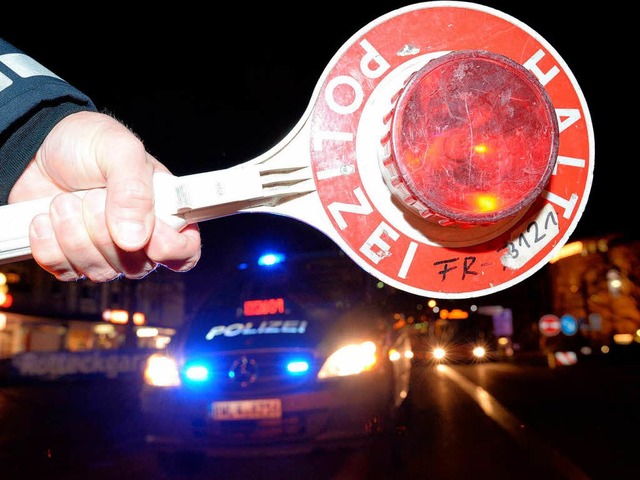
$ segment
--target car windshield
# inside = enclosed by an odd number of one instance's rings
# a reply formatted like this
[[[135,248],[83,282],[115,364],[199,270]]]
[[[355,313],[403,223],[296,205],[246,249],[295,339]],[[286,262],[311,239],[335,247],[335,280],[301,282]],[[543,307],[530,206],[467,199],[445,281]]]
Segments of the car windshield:
[[[329,304],[335,308],[342,309],[354,304],[361,303],[371,296],[373,280],[358,266],[343,253],[338,251],[286,254],[266,253],[255,262],[239,264],[229,275],[222,275],[224,282],[212,288],[210,300],[213,305],[223,305],[234,306],[246,300],[276,298],[285,295],[296,302],[319,306]],[[262,258],[276,258],[273,264],[265,265],[257,264]]]
[[[365,272],[341,251],[333,249],[320,252],[285,254],[271,252],[263,254],[257,262],[244,262],[232,268],[231,272],[219,276],[220,281],[212,285],[204,301],[195,309],[188,326],[181,332],[188,348],[210,348],[224,340],[226,348],[242,345],[248,335],[255,335],[269,339],[271,345],[288,343],[287,334],[293,335],[304,333],[314,336],[338,322],[364,323],[366,328],[373,328],[376,323],[375,317],[355,318],[354,311],[375,307],[377,312],[384,312],[390,290]],[[272,259],[268,265],[262,264],[264,259]],[[392,320],[389,313],[388,324]],[[279,335],[266,335],[273,332]]]

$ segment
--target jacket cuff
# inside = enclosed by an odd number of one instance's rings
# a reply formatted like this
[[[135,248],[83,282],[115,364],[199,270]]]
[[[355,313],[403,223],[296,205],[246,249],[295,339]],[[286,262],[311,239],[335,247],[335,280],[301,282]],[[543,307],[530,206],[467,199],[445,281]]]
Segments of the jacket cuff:
[[[45,105],[29,117],[23,124],[9,132],[5,132],[0,138],[0,156],[1,161],[0,205],[7,205],[9,194],[14,185],[34,156],[48,134],[58,122],[70,114],[82,111],[95,111],[94,105],[80,104],[70,101],[51,105]]]

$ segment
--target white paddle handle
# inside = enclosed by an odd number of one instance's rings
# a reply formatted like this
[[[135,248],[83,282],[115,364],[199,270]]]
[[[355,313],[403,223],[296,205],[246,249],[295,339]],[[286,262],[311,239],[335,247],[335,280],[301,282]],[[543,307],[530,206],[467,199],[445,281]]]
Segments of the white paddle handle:
[[[156,216],[177,229],[182,229],[185,225],[228,215],[260,206],[275,205],[285,200],[315,191],[310,166],[266,167],[270,162],[255,164],[245,164],[227,169],[178,177],[170,174],[159,172],[154,175],[154,187]],[[52,197],[16,203],[0,207],[0,264],[31,258],[31,251],[29,239],[29,228],[32,220],[36,215],[48,212]],[[76,194],[83,195],[83,191]]]

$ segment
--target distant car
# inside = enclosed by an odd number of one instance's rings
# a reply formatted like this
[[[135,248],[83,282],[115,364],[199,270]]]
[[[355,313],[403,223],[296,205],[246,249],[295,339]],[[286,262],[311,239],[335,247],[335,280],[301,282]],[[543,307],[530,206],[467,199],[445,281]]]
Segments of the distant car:
[[[207,298],[178,333],[165,352],[151,356],[148,360],[140,400],[146,426],[146,442],[155,449],[163,466],[173,468],[184,458],[212,456],[241,456],[302,453],[324,448],[353,447],[396,428],[398,415],[408,394],[412,355],[409,329],[395,322],[389,303],[390,287],[384,286],[357,266],[340,251],[297,255],[288,258],[278,255],[261,257],[260,264],[242,264],[240,269],[221,277]]]
[[[495,359],[495,355],[486,342],[479,341],[475,342],[467,342],[455,344],[450,343],[436,344],[424,352],[421,359],[435,363],[446,363],[450,364],[461,363],[476,363],[487,362]]]
[[[478,328],[478,320],[474,318],[467,320],[441,321],[426,326],[422,324],[412,338],[412,347],[414,363],[443,364],[456,364],[489,362],[503,359],[498,349],[501,339],[495,339],[493,335]]]

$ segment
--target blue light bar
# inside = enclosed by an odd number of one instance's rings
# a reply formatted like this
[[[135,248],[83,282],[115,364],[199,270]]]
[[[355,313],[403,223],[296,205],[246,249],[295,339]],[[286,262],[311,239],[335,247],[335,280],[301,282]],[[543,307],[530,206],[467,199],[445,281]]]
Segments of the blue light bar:
[[[258,260],[258,265],[263,266],[271,266],[283,262],[285,259],[285,255],[281,253],[268,253],[260,256]]]

